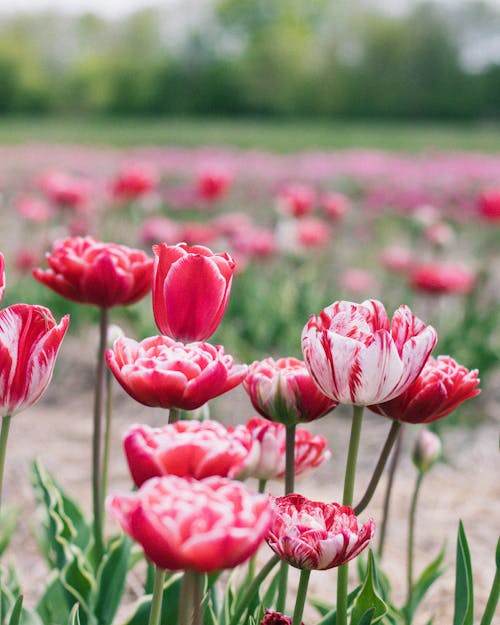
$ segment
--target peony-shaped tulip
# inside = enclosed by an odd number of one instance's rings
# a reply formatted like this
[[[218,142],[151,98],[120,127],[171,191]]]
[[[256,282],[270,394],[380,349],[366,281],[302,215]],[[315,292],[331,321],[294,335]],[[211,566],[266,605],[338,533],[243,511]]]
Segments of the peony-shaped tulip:
[[[264,615],[263,619],[261,621],[260,625],[292,625],[292,617],[283,614],[274,610],[266,609]]]
[[[46,389],[51,379],[57,355],[69,323],[68,314],[57,324],[50,310],[42,306],[22,304],[16,304],[0,311],[0,390],[1,416],[13,415],[36,403]]]
[[[55,242],[52,251],[46,256],[49,269],[43,270],[38,268],[33,270],[33,274],[36,279],[64,297],[77,302],[94,305],[104,308],[135,303],[146,295],[151,290],[153,262],[143,251],[115,244],[98,242],[89,236],[67,238]]]
[[[274,518],[265,540],[274,552],[293,566],[300,569],[317,570],[324,570],[340,566],[351,560],[367,547],[374,534],[375,525],[372,519],[360,527],[356,516],[352,508],[335,503],[328,504],[316,501],[311,501],[298,494],[291,494],[274,500]]]
[[[264,418],[290,425],[300,422],[307,422],[318,418],[324,415],[335,407],[336,403],[320,391],[310,376],[304,363],[296,358],[282,358],[275,361],[272,357],[261,361],[256,361],[250,365],[248,372],[243,385],[251,400],[253,406]]]
[[[198,408],[211,399],[230,390],[242,382],[247,372],[247,365],[235,365],[232,357],[224,353],[223,347],[200,342],[185,344],[164,336],[153,336],[138,342],[129,338],[120,338],[115,341],[113,349],[106,352],[107,363],[115,377],[128,394],[141,403],[149,406],[190,410]]]
[[[283,478],[285,474],[286,456],[286,426],[281,423],[268,421],[259,417],[254,417],[248,421],[244,427],[250,432],[254,441],[257,445],[258,454],[252,461],[252,471],[246,471],[246,475],[262,480],[277,479]],[[332,453],[328,446],[328,440],[321,435],[314,435],[304,428],[297,427],[295,431],[295,476],[299,476],[318,467],[331,458]]]
[[[206,573],[237,566],[253,555],[263,540],[269,527],[272,513],[270,500],[267,496],[253,493],[241,483],[220,477],[212,477],[200,480],[175,476],[148,479],[137,492],[130,495],[116,495],[108,499],[108,508],[111,515],[128,535],[141,544],[148,558],[160,568],[171,570],[193,570]]]
[[[258,447],[254,442],[250,432],[242,427],[228,429],[217,421],[209,420],[201,422],[194,420],[182,420],[156,429],[145,425],[133,425],[125,435],[123,444],[130,471],[135,484],[139,487],[148,479],[165,475],[174,475],[199,479],[215,475],[232,478],[237,477],[253,465],[258,455]]]
[[[360,304],[343,301],[335,302],[323,310],[318,317],[311,316],[302,333],[302,345],[305,362],[312,377],[323,393],[340,403],[359,405],[368,405],[387,401],[403,393],[419,374],[433,349],[437,339],[434,328],[425,324],[411,313],[407,306],[401,306],[394,314],[391,323],[382,304],[375,300],[368,300]]]
[[[190,247],[184,243],[173,246],[162,244],[152,246],[155,256],[153,286],[153,310],[156,323],[161,333],[184,342],[207,340],[216,330],[226,309],[230,292],[235,263],[228,254],[214,254],[209,248],[199,245]]]
[[[439,355],[437,359],[430,357],[420,374],[404,393],[389,401],[370,406],[370,409],[377,413],[399,421],[416,424],[421,423],[429,423],[447,416],[451,413],[462,403],[480,393],[478,371],[474,370],[469,371],[466,367],[459,365],[452,357]]]

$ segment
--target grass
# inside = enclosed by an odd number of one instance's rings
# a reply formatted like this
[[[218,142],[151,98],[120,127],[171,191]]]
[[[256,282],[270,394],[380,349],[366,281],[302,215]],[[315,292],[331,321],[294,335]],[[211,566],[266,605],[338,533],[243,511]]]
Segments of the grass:
[[[246,149],[257,148],[286,152],[309,149],[375,148],[414,152],[424,150],[464,150],[489,152],[498,151],[500,144],[500,123],[456,123],[380,121],[220,119],[214,118],[195,119],[187,118],[155,118],[133,119],[128,118],[20,117],[1,117],[0,122],[0,144],[17,144],[31,142],[75,143],[122,146],[145,145],[173,145],[188,146],[211,145],[231,145]]]

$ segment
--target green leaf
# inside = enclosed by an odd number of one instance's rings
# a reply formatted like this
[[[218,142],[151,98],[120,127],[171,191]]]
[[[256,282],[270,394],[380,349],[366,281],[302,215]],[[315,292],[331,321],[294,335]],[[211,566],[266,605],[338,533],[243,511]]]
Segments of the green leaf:
[[[81,605],[80,618],[82,625],[87,625],[95,620],[89,606],[91,605],[92,597],[95,590],[95,581],[83,554],[80,549],[71,544],[70,550],[73,557],[67,563],[60,575],[62,584],[67,594],[67,600],[71,609],[76,601]]]
[[[365,611],[362,615],[357,625],[371,625],[373,621],[374,611],[375,613],[375,607],[372,607]]]
[[[61,581],[58,575],[54,571],[53,578],[48,585],[45,590],[37,605],[36,610],[45,624],[49,625],[67,623],[70,615],[71,606],[69,604],[67,594]]]
[[[458,531],[457,542],[456,565],[455,600],[455,605],[453,625],[473,625],[474,615],[474,596],[472,571],[470,553],[466,536],[462,521],[460,521]]]
[[[68,621],[68,625],[80,625],[79,607],[79,603],[75,603],[70,613]]]
[[[19,625],[21,616],[23,597],[21,594],[17,598],[12,608],[8,621],[9,625]]]
[[[177,623],[179,604],[180,589],[182,578],[182,574],[174,574],[166,582],[164,586],[161,615],[160,622],[168,625]],[[150,611],[151,607],[152,595],[146,595],[139,600],[132,616],[128,619],[124,625],[148,625]]]
[[[128,568],[129,558],[132,543],[128,537],[122,535],[109,542],[107,550],[98,572],[97,581],[97,593],[94,604],[94,613],[100,625],[110,625],[120,604],[123,595]]]
[[[336,608],[329,602],[325,601],[322,599],[312,597],[314,598],[309,599],[309,603],[316,609],[320,616],[324,616]]]
[[[323,617],[316,625],[336,625],[336,608],[332,608],[329,612],[326,613]],[[348,596],[348,607],[351,606],[354,601],[361,590],[361,586],[357,586]]]
[[[444,572],[444,568],[441,566],[445,555],[445,548],[444,546],[436,558],[424,570],[414,585],[410,603],[404,606],[403,611],[407,618],[408,623],[412,621],[415,611],[428,590],[433,584]]]
[[[369,623],[375,623],[381,620],[387,614],[387,605],[378,595],[375,587],[376,571],[375,562],[373,554],[370,549],[368,559],[368,567],[365,580],[362,587],[353,604],[350,621],[350,625],[359,625]],[[368,621],[366,619],[368,618],[367,613],[373,608]]]
[[[17,508],[11,507],[3,510],[0,516],[0,557],[7,547],[13,534],[17,524],[18,514],[19,512]]]

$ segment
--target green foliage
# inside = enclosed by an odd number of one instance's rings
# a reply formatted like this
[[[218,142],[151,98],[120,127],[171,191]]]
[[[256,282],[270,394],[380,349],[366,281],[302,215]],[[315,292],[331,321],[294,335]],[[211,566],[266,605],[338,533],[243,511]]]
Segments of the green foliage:
[[[462,521],[460,521],[458,531],[456,557],[455,605],[453,625],[473,625],[474,621],[474,597],[473,578],[470,553],[466,536]]]
[[[362,587],[354,601],[351,612],[350,625],[368,625],[381,621],[387,612],[387,606],[378,593],[376,589],[377,584],[375,562],[373,554],[370,549],[368,559],[368,564],[366,576]]]
[[[426,593],[439,577],[443,574],[444,570],[443,566],[442,566],[445,554],[445,549],[444,546],[438,555],[424,570],[414,584],[410,601],[410,603],[404,606],[402,610],[408,623],[411,623],[416,610],[424,597]]]

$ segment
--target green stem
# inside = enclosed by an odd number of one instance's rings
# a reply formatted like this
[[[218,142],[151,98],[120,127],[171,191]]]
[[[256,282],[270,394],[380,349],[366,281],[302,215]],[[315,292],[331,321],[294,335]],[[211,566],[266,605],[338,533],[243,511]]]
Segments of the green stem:
[[[500,567],[497,562],[497,566],[495,575],[490,593],[480,625],[491,625],[498,604],[500,593]],[[497,549],[498,552],[498,546]]]
[[[396,470],[399,462],[402,444],[404,428],[401,428],[399,433],[389,467],[388,474],[388,479],[384,497],[382,521],[379,533],[379,543],[377,552],[380,559],[382,558],[387,528],[389,514],[390,502]]]
[[[3,481],[6,452],[7,442],[11,419],[11,415],[6,415],[2,418],[2,422],[0,436],[0,510],[2,503]]]
[[[103,402],[104,375],[105,369],[105,353],[107,342],[107,333],[109,312],[107,308],[100,308],[99,343],[97,361],[94,399],[93,428],[92,461],[93,511],[94,515],[93,528],[96,569],[99,564],[104,550],[103,541],[102,493],[102,424]]]
[[[307,569],[302,569],[301,572],[299,584],[296,597],[296,601],[292,621],[292,625],[301,625],[307,593],[307,590],[311,571]]]
[[[148,625],[159,625],[160,621],[162,605],[164,581],[165,579],[165,570],[155,566],[155,576],[153,594]]]
[[[423,472],[419,471],[416,481],[411,503],[409,518],[409,529],[407,551],[407,598],[406,605],[409,606],[411,602],[413,593],[413,575],[414,553],[415,521],[418,496],[422,482],[424,474]]]
[[[110,370],[106,368],[106,386],[105,409],[105,422],[104,445],[103,457],[102,474],[101,510],[101,514],[104,516],[104,507],[107,491],[109,468],[110,442],[111,436],[112,399],[112,381],[113,377]]]
[[[235,610],[228,625],[237,625],[239,622],[245,610],[249,605],[265,579],[274,567],[281,559],[276,555],[273,555],[268,562],[264,565],[245,592],[237,602],[236,605]]]
[[[192,582],[193,590],[193,618],[192,625],[203,625],[202,610],[202,594],[203,586],[202,582],[203,578],[203,574],[196,571],[192,571],[193,578]]]
[[[169,424],[174,423],[180,420],[180,413],[181,411],[177,408],[173,408],[173,407],[169,409],[169,415],[168,422]]]
[[[394,420],[392,424],[370,481],[364,494],[359,503],[355,506],[354,510],[357,516],[365,509],[371,500],[378,484],[390,453],[395,442],[399,434],[402,424],[400,421]]]
[[[179,625],[190,625],[193,612],[192,589],[193,591],[191,575],[189,570],[185,570],[182,580],[180,594],[180,598],[178,620]]]
[[[363,406],[353,406],[353,415],[344,482],[343,499],[343,505],[351,506],[353,501],[355,477],[357,460],[361,431],[363,412]],[[348,565],[347,563],[338,568],[337,591],[337,625],[347,625],[347,609],[348,587]]]

